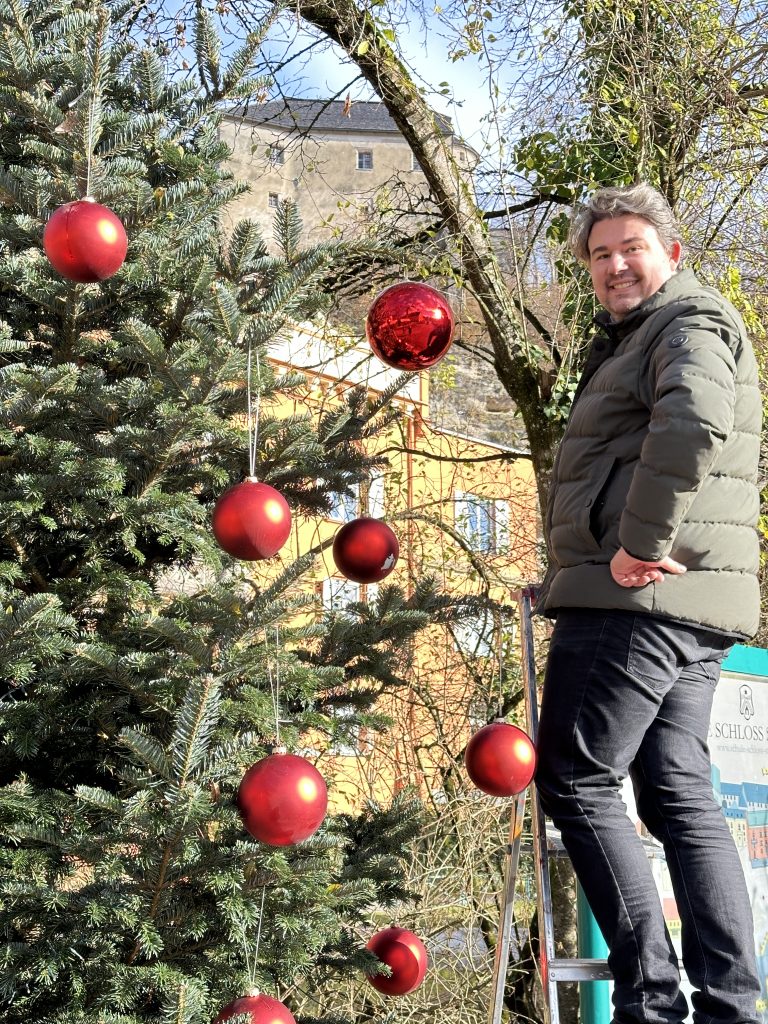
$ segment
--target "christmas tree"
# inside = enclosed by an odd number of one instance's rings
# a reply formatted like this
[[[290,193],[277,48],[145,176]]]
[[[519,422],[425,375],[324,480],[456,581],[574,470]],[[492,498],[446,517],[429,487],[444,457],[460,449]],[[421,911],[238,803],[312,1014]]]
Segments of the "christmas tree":
[[[374,464],[361,443],[386,421],[388,394],[374,404],[358,389],[315,425],[306,417],[281,414],[280,400],[303,382],[301,374],[278,375],[267,359],[269,341],[323,308],[319,282],[332,274],[334,247],[301,248],[296,211],[286,203],[276,215],[277,256],[248,222],[224,230],[226,204],[244,188],[227,173],[216,121],[222,103],[245,99],[258,85],[247,78],[260,41],[256,33],[223,67],[212,27],[201,12],[195,42],[200,77],[169,80],[157,55],[131,41],[128,8],[36,0],[0,0],[0,154],[0,465],[0,893],[0,919],[5,944],[0,977],[0,1014],[7,1023],[126,1024],[151,1021],[208,1022],[253,984],[291,1006],[291,990],[376,963],[364,949],[372,910],[404,899],[402,850],[418,828],[418,807],[407,799],[356,815],[331,815],[313,836],[299,845],[267,846],[245,832],[235,800],[247,767],[268,755],[278,736],[291,751],[320,750],[338,725],[334,705],[354,706],[341,725],[368,720],[381,689],[402,686],[399,651],[414,631],[443,615],[448,603],[424,580],[411,596],[382,585],[377,606],[328,624],[308,615],[298,583],[315,555],[277,556],[270,571],[232,559],[216,544],[210,524],[214,502],[249,471],[285,496],[295,517],[323,514],[331,492],[344,492],[370,475]],[[80,284],[54,270],[41,245],[45,225],[61,206],[87,196],[114,211],[128,234],[127,258],[113,276]],[[301,1024],[347,1020],[337,1014],[300,1019]]]

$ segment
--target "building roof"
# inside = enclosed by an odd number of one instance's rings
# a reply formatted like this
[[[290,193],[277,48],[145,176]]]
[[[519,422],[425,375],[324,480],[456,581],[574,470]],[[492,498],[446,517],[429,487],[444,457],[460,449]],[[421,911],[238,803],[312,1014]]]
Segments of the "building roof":
[[[318,130],[349,132],[364,132],[401,133],[383,103],[376,101],[355,101],[350,104],[339,100],[306,99],[286,97],[261,104],[241,104],[227,111],[227,116],[236,117],[256,124],[301,131]],[[437,124],[444,135],[453,135],[453,126],[450,118],[436,113]]]
[[[727,782],[721,783],[720,791],[723,797],[736,797],[740,807],[764,808],[768,812],[768,785],[743,781],[738,783],[731,783]]]

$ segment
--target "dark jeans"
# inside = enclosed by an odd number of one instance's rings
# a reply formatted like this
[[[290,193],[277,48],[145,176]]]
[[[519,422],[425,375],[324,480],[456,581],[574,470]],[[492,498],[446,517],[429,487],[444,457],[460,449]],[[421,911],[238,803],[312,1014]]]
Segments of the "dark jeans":
[[[631,774],[639,816],[649,830],[663,845],[682,924],[683,965],[695,991],[693,1002],[695,1024],[752,1024],[757,1021],[756,1000],[759,990],[755,961],[752,916],[741,864],[722,812],[713,795],[706,739],[714,691],[731,640],[711,631],[620,611],[568,609],[559,612],[551,642],[541,712],[536,780],[542,806],[559,829],[577,875],[609,947],[609,963],[614,979],[614,1021],[618,1024],[679,1024],[687,1016],[687,1002],[679,987],[679,972],[649,861],[619,793],[622,779]]]

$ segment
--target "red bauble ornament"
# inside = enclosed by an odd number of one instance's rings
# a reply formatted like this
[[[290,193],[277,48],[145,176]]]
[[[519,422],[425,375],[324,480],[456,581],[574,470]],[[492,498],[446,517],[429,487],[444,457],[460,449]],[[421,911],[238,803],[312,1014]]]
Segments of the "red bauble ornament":
[[[233,1001],[223,1008],[213,1023],[220,1024],[239,1014],[249,1014],[251,1024],[296,1024],[295,1018],[284,1004],[275,998],[262,994],[242,996]]]
[[[238,790],[237,803],[245,827],[252,836],[268,845],[277,846],[291,845],[305,840],[319,828],[326,814],[328,800],[326,783],[321,775],[311,763],[299,756],[277,752],[259,761],[246,771]]]
[[[396,535],[386,524],[378,520],[367,518],[361,518],[350,521],[340,528],[336,534],[333,545],[333,556],[336,566],[343,575],[352,581],[368,584],[378,582],[385,578],[394,569],[399,553],[399,543]]]
[[[370,308],[366,322],[366,332],[369,343],[375,355],[386,364],[400,370],[423,370],[436,364],[447,352],[451,344],[454,326],[454,316],[448,301],[440,292],[426,284],[411,282],[404,282],[392,286],[381,292]]]
[[[523,730],[509,723],[498,721],[489,724],[482,728],[470,739],[465,752],[465,764],[472,782],[485,793],[494,796],[513,796],[522,792],[531,783],[536,765],[536,754],[532,741]]]
[[[212,521],[213,532],[219,545],[232,556],[245,560],[257,560],[269,558],[281,548],[290,533],[291,521],[290,509],[284,497],[274,488],[251,477],[227,490],[218,500],[214,509]]]
[[[367,976],[371,985],[381,992],[388,995],[404,995],[414,991],[423,981],[428,965],[428,958],[426,949],[419,937],[409,930],[397,927],[391,927],[374,934],[365,947],[380,960],[391,968],[391,976],[380,974]]]
[[[87,199],[69,203],[56,210],[46,225],[43,236],[43,243],[46,254],[53,267],[66,278],[81,283],[93,283],[109,278],[117,272],[125,260],[128,242],[125,230],[120,220],[110,209],[91,200]]]

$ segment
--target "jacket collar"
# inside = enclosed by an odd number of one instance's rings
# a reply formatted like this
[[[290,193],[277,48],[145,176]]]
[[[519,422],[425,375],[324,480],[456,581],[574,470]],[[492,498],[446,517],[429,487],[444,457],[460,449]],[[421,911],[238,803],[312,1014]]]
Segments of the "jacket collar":
[[[614,322],[607,311],[603,311],[596,316],[593,322],[615,345],[630,333],[635,330],[655,311],[673,301],[682,293],[691,291],[698,283],[693,272],[689,269],[683,269],[672,275],[661,288],[620,321]]]

